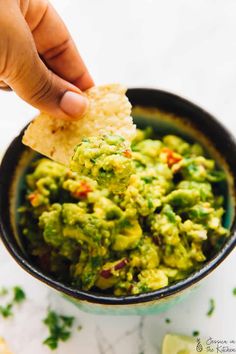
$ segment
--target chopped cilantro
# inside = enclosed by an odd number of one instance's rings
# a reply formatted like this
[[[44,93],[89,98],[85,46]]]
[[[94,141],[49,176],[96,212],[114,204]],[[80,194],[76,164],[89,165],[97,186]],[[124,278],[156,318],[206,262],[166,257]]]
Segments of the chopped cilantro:
[[[55,311],[49,310],[47,316],[43,321],[44,324],[48,327],[49,331],[49,337],[46,338],[43,342],[43,344],[47,345],[50,349],[55,350],[58,346],[58,342],[61,341],[66,341],[70,338],[71,334],[70,330],[74,322],[74,317],[65,316],[57,314]]]
[[[146,183],[151,183],[153,181],[154,177],[150,176],[144,176],[140,178]]]
[[[119,223],[119,228],[121,229],[129,227],[131,227],[131,223],[130,220],[129,220],[125,218],[124,218],[120,220]]]
[[[153,208],[153,203],[151,199],[149,198],[147,198],[147,202],[148,206],[149,209]]]
[[[74,317],[64,316],[60,316],[60,317],[62,320],[65,326],[70,327],[68,328],[72,327],[74,321]]]
[[[10,303],[5,306],[0,306],[0,314],[5,318],[7,318],[13,315],[12,310],[12,304]]]
[[[150,290],[150,289],[147,284],[143,284],[139,286],[141,287],[140,288],[142,292],[146,292]]]
[[[13,302],[17,303],[21,303],[24,299],[25,300],[26,297],[25,293],[21,287],[17,286],[13,288],[14,295]]]
[[[167,324],[171,323],[171,320],[168,318],[166,318],[165,321]]]
[[[53,350],[57,348],[58,346],[58,340],[55,338],[51,336],[50,336],[44,340],[43,344],[47,345],[51,350]]]
[[[207,316],[210,316],[208,317],[212,316],[213,313],[215,309],[215,300],[211,298],[210,301],[210,305],[209,309],[207,313]]]
[[[200,334],[200,332],[198,331],[193,331],[192,334],[194,337],[198,337]]]
[[[163,212],[171,223],[176,223],[176,216],[172,209],[169,205],[166,205],[163,210]]]
[[[236,296],[236,286],[232,291],[233,295]]]
[[[15,304],[18,304],[25,300],[26,296],[22,288],[18,286],[16,286],[11,289],[11,292],[10,291],[9,289],[3,287],[0,291],[0,296],[5,296],[9,294],[10,293],[14,293],[12,295],[12,299],[4,306],[0,306],[0,315],[2,315],[2,317],[7,318],[13,315],[12,309]]]

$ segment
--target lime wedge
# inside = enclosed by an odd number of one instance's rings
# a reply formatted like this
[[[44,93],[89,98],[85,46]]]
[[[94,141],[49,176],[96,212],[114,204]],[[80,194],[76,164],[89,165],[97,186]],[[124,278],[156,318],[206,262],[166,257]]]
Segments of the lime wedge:
[[[172,334],[166,334],[163,340],[162,349],[162,354],[196,354],[198,353],[205,354],[207,353],[201,343],[201,340],[197,340],[196,338],[182,335]]]

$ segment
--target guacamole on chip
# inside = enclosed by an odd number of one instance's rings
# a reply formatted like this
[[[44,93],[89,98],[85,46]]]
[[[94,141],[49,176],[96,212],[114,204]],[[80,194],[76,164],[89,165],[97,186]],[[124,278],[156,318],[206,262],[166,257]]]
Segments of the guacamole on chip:
[[[33,162],[25,178],[25,198],[19,211],[21,229],[27,245],[29,253],[43,270],[63,282],[79,289],[106,292],[119,296],[153,291],[167,286],[184,278],[201,267],[228,232],[222,225],[222,217],[224,213],[223,198],[218,191],[217,185],[225,178],[224,173],[216,168],[214,161],[206,157],[201,145],[189,143],[178,136],[168,135],[158,139],[149,128],[145,130],[138,130],[130,148],[121,136],[112,134],[86,138],[76,147],[71,163],[70,169],[44,157]]]
[[[131,175],[135,172],[132,159],[132,153],[129,145],[122,136],[115,135],[107,135],[103,136],[93,137],[83,139],[81,143],[76,146],[74,154],[71,160],[70,167],[71,170],[96,180],[100,186],[107,187],[109,190],[118,192],[127,186]]]

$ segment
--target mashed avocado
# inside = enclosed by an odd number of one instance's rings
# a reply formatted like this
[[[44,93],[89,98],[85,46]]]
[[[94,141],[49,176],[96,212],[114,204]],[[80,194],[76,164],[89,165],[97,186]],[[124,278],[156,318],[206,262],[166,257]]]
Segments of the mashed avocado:
[[[70,164],[70,169],[78,173],[96,180],[100,186],[107,188],[111,191],[118,192],[126,187],[131,176],[134,172],[133,162],[131,158],[132,154],[129,146],[123,137],[116,135],[106,135],[108,136],[96,137],[92,137],[84,139],[82,141],[76,148]]]
[[[59,280],[84,290],[99,290],[112,293],[117,296],[140,293],[160,289],[188,276],[192,272],[200,268],[229,232],[222,226],[223,206],[223,197],[217,193],[217,184],[225,178],[223,172],[216,169],[214,161],[206,157],[201,146],[197,144],[190,144],[179,137],[172,135],[165,136],[161,139],[156,139],[149,127],[144,131],[138,130],[130,150],[121,136],[107,136],[85,139],[76,148],[71,164],[71,170],[45,158],[33,162],[25,178],[25,200],[19,211],[21,229],[28,246],[28,251],[42,269],[53,275]]]

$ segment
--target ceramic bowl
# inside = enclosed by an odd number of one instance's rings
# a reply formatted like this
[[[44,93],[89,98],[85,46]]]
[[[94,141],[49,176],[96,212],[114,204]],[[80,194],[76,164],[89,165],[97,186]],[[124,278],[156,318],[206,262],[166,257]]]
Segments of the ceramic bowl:
[[[185,99],[170,93],[159,90],[138,88],[128,90],[127,94],[133,107],[133,114],[134,120],[138,127],[152,126],[158,135],[173,133],[180,135],[191,142],[198,141],[204,146],[209,156],[215,159],[219,167],[225,171],[227,178],[225,182],[220,185],[221,191],[224,195],[226,212],[223,220],[224,226],[230,229],[230,235],[217,253],[211,254],[208,261],[204,263],[201,269],[193,273],[187,278],[169,286],[156,291],[135,295],[117,297],[110,295],[88,291],[82,291],[69,286],[58,281],[51,276],[46,274],[34,264],[32,260],[26,253],[18,225],[17,209],[22,198],[23,178],[30,163],[36,154],[21,143],[23,132],[12,141],[3,158],[0,169],[0,230],[3,242],[11,255],[19,265],[34,277],[61,293],[83,310],[95,313],[108,314],[150,314],[160,312],[183,299],[195,288],[197,284],[217,267],[233,249],[236,243],[235,195],[236,169],[236,144],[233,137],[219,121],[206,111]]]

